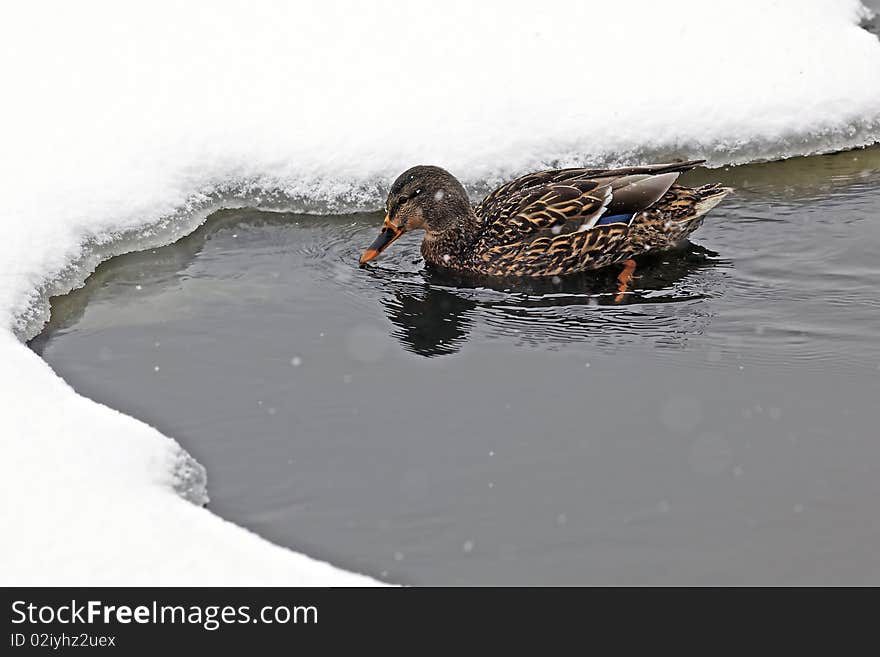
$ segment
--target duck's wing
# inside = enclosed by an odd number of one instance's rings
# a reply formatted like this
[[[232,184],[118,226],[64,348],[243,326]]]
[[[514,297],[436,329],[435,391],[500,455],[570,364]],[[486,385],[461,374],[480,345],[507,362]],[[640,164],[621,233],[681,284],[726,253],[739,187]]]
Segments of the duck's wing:
[[[533,239],[545,234],[554,235],[590,227],[602,216],[614,197],[610,184],[589,180],[566,183],[552,183],[531,187],[509,196],[502,202],[493,204],[491,214],[480,215],[484,220],[483,242],[493,245],[506,245]]]
[[[533,188],[575,181],[607,179],[638,175],[653,176],[669,173],[688,171],[705,162],[705,160],[693,160],[688,161],[612,169],[586,168],[571,168],[541,171],[528,174],[509,182],[489,193],[475,208],[476,215],[484,217],[495,215],[498,207],[507,203],[522,192]]]
[[[552,181],[531,185],[496,200],[478,211],[484,222],[484,230],[481,237],[484,246],[499,246],[531,241],[541,237],[555,237],[589,230],[597,226],[614,223],[629,224],[635,214],[651,206],[669,190],[679,175],[678,171],[651,174],[641,173],[627,173],[620,175],[606,174],[598,178],[572,177],[563,181]]]
[[[599,176],[591,178],[572,173],[567,179],[532,183],[517,191],[498,198],[481,209],[484,229],[474,246],[474,255],[482,261],[481,268],[487,273],[539,276],[567,273],[610,265],[628,256],[631,226],[671,190],[681,171],[655,170],[646,173],[643,169],[634,173],[633,169],[602,171]],[[668,166],[683,167],[682,163]]]

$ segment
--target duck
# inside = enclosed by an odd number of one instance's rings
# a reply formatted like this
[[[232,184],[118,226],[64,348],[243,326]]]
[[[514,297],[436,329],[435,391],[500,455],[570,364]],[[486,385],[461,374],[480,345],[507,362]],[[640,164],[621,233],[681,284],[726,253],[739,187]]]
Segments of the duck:
[[[705,160],[686,161],[611,169],[569,168],[533,172],[501,185],[472,207],[466,188],[451,174],[439,166],[417,165],[400,174],[390,187],[381,232],[359,258],[363,268],[408,231],[424,230],[420,253],[430,266],[456,273],[495,277],[534,278],[559,277],[623,264],[619,278],[622,293],[631,282],[636,265],[634,258],[648,251],[670,249],[681,242],[702,225],[704,216],[733,190],[716,182],[692,188],[675,183],[681,174],[703,164]]]

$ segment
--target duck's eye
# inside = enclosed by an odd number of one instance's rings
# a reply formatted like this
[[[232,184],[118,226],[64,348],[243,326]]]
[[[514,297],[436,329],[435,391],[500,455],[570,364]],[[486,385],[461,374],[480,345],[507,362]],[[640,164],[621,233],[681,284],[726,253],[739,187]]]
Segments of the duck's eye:
[[[409,199],[405,196],[402,195],[398,197],[397,201],[398,205],[402,205]]]

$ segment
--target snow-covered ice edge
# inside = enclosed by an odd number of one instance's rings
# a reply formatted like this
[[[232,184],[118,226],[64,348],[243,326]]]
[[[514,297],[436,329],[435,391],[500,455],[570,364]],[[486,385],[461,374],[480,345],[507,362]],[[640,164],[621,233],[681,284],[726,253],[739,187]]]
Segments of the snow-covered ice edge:
[[[630,2],[624,3],[564,3],[535,15],[534,5],[407,4],[271,3],[208,6],[64,4],[18,7],[0,27],[0,76],[11,99],[0,111],[0,475],[2,484],[0,584],[375,584],[270,543],[184,500],[204,501],[204,472],[177,443],[141,422],[78,395],[21,342],[37,333],[47,319],[48,297],[80,285],[99,262],[116,254],[168,243],[192,231],[215,209],[242,205],[327,212],[378,207],[386,183],[416,161],[444,164],[477,193],[511,175],[538,167],[706,157],[713,166],[865,146],[880,139],[880,42],[857,25],[866,13],[856,0]]]

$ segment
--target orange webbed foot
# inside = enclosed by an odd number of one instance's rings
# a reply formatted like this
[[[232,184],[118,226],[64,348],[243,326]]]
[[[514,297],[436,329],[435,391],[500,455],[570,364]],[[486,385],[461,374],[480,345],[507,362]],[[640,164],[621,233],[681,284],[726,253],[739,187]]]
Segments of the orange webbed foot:
[[[615,297],[614,301],[618,303],[622,301],[629,290],[629,286],[633,278],[633,275],[636,268],[636,260],[630,259],[623,262],[624,268],[618,276],[618,293]]]

